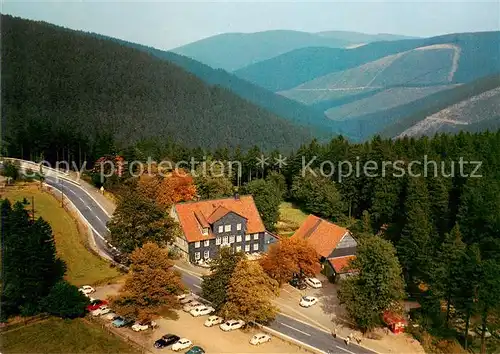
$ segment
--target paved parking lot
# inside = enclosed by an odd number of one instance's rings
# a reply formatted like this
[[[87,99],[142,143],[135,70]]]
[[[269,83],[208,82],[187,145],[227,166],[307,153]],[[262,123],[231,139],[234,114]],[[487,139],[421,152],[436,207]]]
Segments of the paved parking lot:
[[[134,332],[130,327],[114,329],[114,330],[124,336],[132,339],[152,352],[174,352],[169,348],[159,350],[154,348],[154,342],[162,336],[169,333],[190,339],[194,344],[202,347],[208,353],[307,353],[305,351],[296,346],[277,338],[273,337],[271,342],[256,346],[249,344],[250,338],[259,331],[254,329],[236,330],[229,332],[223,332],[218,326],[210,327],[205,327],[204,322],[209,316],[193,317],[189,314],[181,310],[175,312],[179,318],[174,320],[163,318],[154,320],[159,326],[153,330],[149,329],[142,332]],[[96,292],[91,295],[95,298],[106,299],[107,296],[116,294],[120,286],[115,284],[102,287],[96,288]],[[107,326],[111,326],[111,322],[107,322]]]
[[[299,290],[286,283],[282,288],[279,297],[275,302],[282,312],[291,316],[299,318],[331,332],[335,323],[339,320],[337,316],[344,314],[343,308],[339,305],[337,297],[337,285],[330,283],[324,276],[320,275],[317,278],[322,282],[323,287],[319,289],[314,289],[308,286],[307,289]],[[304,308],[299,305],[299,301],[302,296],[314,296],[318,298],[318,303],[308,308]]]

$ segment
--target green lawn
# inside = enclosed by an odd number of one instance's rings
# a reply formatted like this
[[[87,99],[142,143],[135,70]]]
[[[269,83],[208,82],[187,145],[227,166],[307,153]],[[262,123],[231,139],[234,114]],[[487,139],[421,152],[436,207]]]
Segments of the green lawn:
[[[26,326],[4,333],[0,334],[0,344],[2,353],[140,353],[139,350],[124,341],[120,338],[102,329],[100,325],[86,322],[82,319],[66,320],[52,318],[46,321]]]
[[[291,236],[300,226],[307,217],[308,215],[295,206],[291,203],[287,202],[283,202],[280,206],[280,215],[279,220],[277,224],[277,231],[279,235],[284,236]]]
[[[79,233],[75,220],[64,210],[60,206],[59,202],[50,194],[39,191],[36,184],[21,184],[13,186],[9,186],[1,195],[2,198],[7,198],[12,202],[25,198],[31,203],[31,197],[35,197],[35,217],[40,216],[47,221],[51,225],[55,238],[58,255],[66,262],[67,268],[66,279],[75,285],[94,284],[119,276],[120,274],[116,269],[110,268],[109,263],[88,250],[85,244],[87,236]],[[26,207],[31,210],[31,204]]]

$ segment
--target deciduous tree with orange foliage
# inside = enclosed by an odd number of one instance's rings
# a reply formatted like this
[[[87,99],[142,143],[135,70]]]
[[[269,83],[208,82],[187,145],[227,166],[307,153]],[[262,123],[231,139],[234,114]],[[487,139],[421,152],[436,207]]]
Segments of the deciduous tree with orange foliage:
[[[141,195],[154,202],[156,201],[157,196],[159,187],[162,181],[161,177],[157,175],[151,174],[144,174],[139,177],[137,185],[137,190]]]
[[[120,290],[118,295],[110,298],[111,306],[116,313],[129,319],[143,321],[148,321],[155,318],[162,312],[180,307],[176,295],[183,292],[184,286],[181,281],[180,273],[173,270],[173,263],[168,257],[168,251],[154,243],[145,243],[142,248],[137,248],[131,255],[131,271],[127,277],[124,285]]]
[[[315,250],[305,240],[298,238],[283,238],[278,243],[271,246],[267,254],[261,260],[261,266],[269,276],[277,281],[281,285],[291,280],[295,274],[299,274],[303,276],[313,276],[318,273],[321,269],[319,261],[319,257]]]
[[[196,188],[192,176],[182,170],[174,170],[171,174],[163,179],[159,185],[156,199],[156,203],[162,208],[166,208],[174,204],[179,202],[193,200],[196,195]]]
[[[276,307],[272,303],[272,298],[278,294],[278,284],[265,273],[259,263],[242,258],[236,266],[227,287],[227,300],[219,313],[225,318],[233,318],[240,319],[248,323],[256,321],[262,323],[266,323],[274,319],[277,311]]]

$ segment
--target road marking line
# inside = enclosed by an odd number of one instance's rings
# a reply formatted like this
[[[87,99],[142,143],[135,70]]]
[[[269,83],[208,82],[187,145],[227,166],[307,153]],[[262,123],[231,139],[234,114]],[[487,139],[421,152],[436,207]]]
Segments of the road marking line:
[[[298,329],[296,329],[296,328],[281,322],[277,322],[280,324],[296,331],[308,336],[312,336],[311,335]]]
[[[80,197],[78,197],[82,202],[83,203],[85,204],[85,201]]]
[[[192,284],[193,286],[199,289],[201,289],[201,286],[199,286],[196,284]]]
[[[277,301],[278,300],[273,300],[278,307],[281,306],[288,308],[289,310],[302,317],[303,318],[307,319],[309,322],[302,321],[296,318],[286,314],[282,312],[280,312],[280,314],[300,322],[309,326],[320,330],[327,333],[331,333],[330,329],[318,322],[309,317],[303,313],[299,311],[298,311],[292,307]]]
[[[357,354],[353,352],[341,347],[337,346],[335,347],[344,351],[352,354]]]

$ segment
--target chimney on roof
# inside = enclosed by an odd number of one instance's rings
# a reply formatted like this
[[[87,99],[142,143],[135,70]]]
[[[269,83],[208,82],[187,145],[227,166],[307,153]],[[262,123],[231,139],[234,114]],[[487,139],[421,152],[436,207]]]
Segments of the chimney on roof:
[[[235,200],[239,200],[240,199],[238,191],[235,191],[234,194],[234,198]]]

